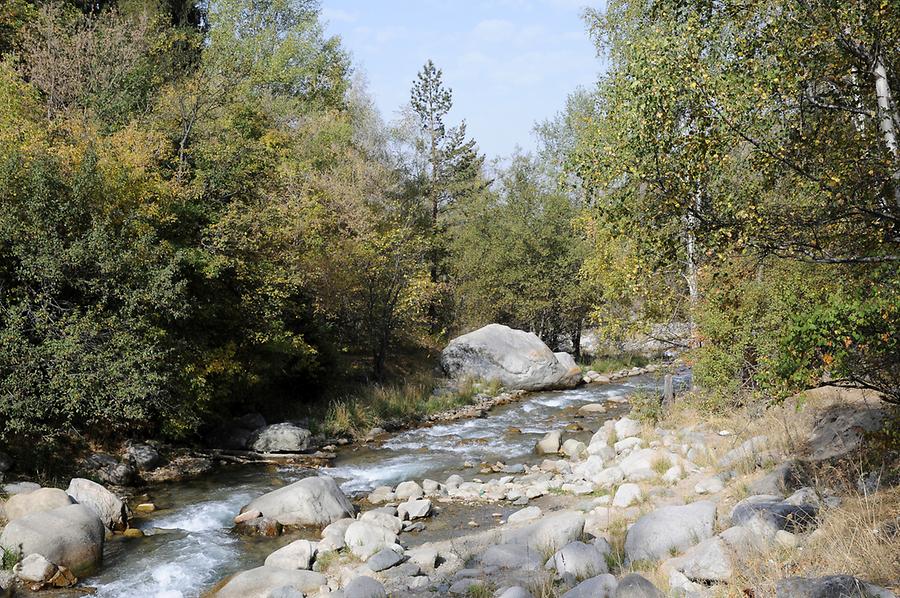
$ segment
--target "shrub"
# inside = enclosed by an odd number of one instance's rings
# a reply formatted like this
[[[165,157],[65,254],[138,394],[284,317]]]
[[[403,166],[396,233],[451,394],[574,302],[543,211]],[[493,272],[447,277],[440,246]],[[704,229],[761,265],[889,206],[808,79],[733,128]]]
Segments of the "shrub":
[[[639,389],[628,398],[632,408],[631,416],[640,421],[647,424],[654,425],[663,419],[665,414],[665,410],[662,404],[662,397],[655,391]]]

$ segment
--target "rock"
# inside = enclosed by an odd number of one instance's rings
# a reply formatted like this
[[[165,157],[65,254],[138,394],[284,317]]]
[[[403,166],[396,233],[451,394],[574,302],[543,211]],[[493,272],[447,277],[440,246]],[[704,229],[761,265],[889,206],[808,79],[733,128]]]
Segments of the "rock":
[[[453,339],[441,353],[441,367],[449,377],[458,380],[473,378],[488,380],[498,380],[506,389],[538,390],[574,387],[580,379],[580,373],[570,368],[571,362],[564,364],[535,334],[496,324],[491,324],[480,329]]]
[[[428,572],[432,571],[436,568],[438,556],[437,549],[432,546],[424,545],[409,549],[406,554],[411,562],[417,565],[422,569]]]
[[[281,535],[283,528],[282,524],[272,517],[255,517],[257,518],[248,519],[235,525],[235,530],[238,534],[246,536],[254,536],[275,537]]]
[[[5,504],[4,508],[7,520],[10,522],[33,513],[44,512],[71,505],[72,501],[67,493],[57,488],[40,488],[31,492],[16,494],[10,497]]]
[[[235,450],[247,450],[251,436],[257,430],[267,425],[264,417],[257,413],[250,413],[232,420],[217,427],[206,439],[209,445],[214,447]]]
[[[559,431],[551,431],[545,435],[542,439],[538,441],[535,448],[535,452],[540,455],[545,454],[557,454],[560,448],[561,432]]]
[[[106,527],[93,511],[85,505],[70,505],[48,511],[34,512],[10,522],[0,536],[0,547],[27,555],[37,553],[58,566],[64,566],[78,576],[91,572],[101,561]]]
[[[344,538],[347,528],[356,520],[348,518],[345,518],[328,525],[322,531],[321,535],[322,539],[319,543],[319,552],[331,550],[338,550],[345,546]]]
[[[124,530],[128,524],[128,511],[124,502],[111,492],[101,485],[89,480],[81,478],[73,478],[65,492],[77,503],[88,506],[96,513],[107,528],[113,530]]]
[[[655,463],[663,454],[655,449],[649,448],[636,450],[620,461],[619,465],[625,477],[632,481],[638,481],[655,478],[656,474],[653,468]]]
[[[370,577],[364,576],[359,576],[350,581],[344,588],[344,598],[386,598],[387,594],[383,585],[378,581]]]
[[[459,487],[464,481],[461,475],[455,474],[451,474],[447,479],[444,485],[449,489],[454,489]]]
[[[0,474],[5,473],[11,470],[13,462],[10,456],[4,452],[0,451]]]
[[[714,477],[707,478],[697,483],[694,488],[695,493],[700,495],[707,494],[715,494],[721,492],[724,488],[724,482],[718,477],[712,476]]]
[[[422,483],[422,487],[423,491],[426,496],[431,496],[439,493],[441,487],[439,483],[435,480],[425,479]]]
[[[398,485],[395,491],[396,500],[403,501],[413,499],[418,499],[424,497],[424,491],[418,483],[414,481],[405,481]]]
[[[2,487],[3,493],[10,497],[19,494],[26,494],[41,489],[39,484],[32,482],[18,482],[6,484]]]
[[[362,514],[359,519],[363,521],[368,521],[390,530],[396,534],[398,534],[403,528],[403,523],[398,517],[388,512],[377,510],[372,510]]]
[[[48,582],[49,585],[57,588],[63,588],[75,586],[79,579],[67,568],[62,566],[57,568],[55,575]]]
[[[213,591],[211,596],[215,598],[267,598],[274,590],[282,591],[286,587],[305,594],[316,594],[321,586],[326,585],[327,581],[326,577],[320,573],[303,570],[292,570],[266,566],[262,566],[238,573],[226,580],[218,589]]]
[[[144,537],[144,533],[140,529],[136,528],[128,528],[123,531],[123,536],[126,538],[140,538]]]
[[[508,516],[507,522],[511,524],[516,524],[534,520],[542,516],[542,510],[536,506],[531,506],[520,510]]]
[[[562,453],[571,458],[576,458],[583,454],[586,450],[586,445],[582,442],[572,438],[565,440],[560,449]]]
[[[40,554],[29,554],[23,558],[20,562],[15,565],[14,570],[17,577],[22,581],[41,584],[48,582],[55,575],[57,567]]]
[[[603,470],[591,480],[598,486],[608,488],[620,483],[625,477],[623,470],[617,466],[613,466]]]
[[[561,577],[569,574],[581,579],[592,577],[609,572],[605,558],[605,554],[592,545],[577,541],[567,545],[555,553],[551,560],[550,566],[555,569]]]
[[[418,500],[412,500],[402,503],[398,506],[398,513],[401,519],[410,520],[427,517],[430,513],[432,508],[432,504],[430,500],[426,499],[420,499]]]
[[[786,549],[793,549],[797,547],[799,543],[797,536],[790,532],[783,530],[777,530],[774,536],[775,543],[779,546]]]
[[[816,578],[791,577],[778,581],[776,585],[776,598],[843,598],[847,597],[860,598],[896,598],[893,592],[847,575],[834,575]]]
[[[579,408],[578,413],[581,415],[593,415],[603,413],[606,411],[606,406],[601,403],[591,403],[583,406]]]
[[[768,438],[765,436],[756,436],[744,442],[736,448],[729,451],[719,460],[718,464],[721,469],[729,469],[741,464],[749,464],[755,467],[759,464],[761,454],[768,444]]]
[[[450,594],[457,595],[467,595],[472,593],[471,587],[476,586],[480,586],[482,582],[476,579],[470,578],[464,578],[456,581],[450,586],[448,590]]]
[[[583,513],[571,511],[563,511],[546,515],[535,521],[522,526],[511,527],[504,530],[503,538],[505,543],[524,544],[540,552],[553,552],[573,541],[580,539],[583,532],[585,520]]]
[[[732,560],[729,548],[721,538],[714,537],[705,540],[690,548],[682,555],[666,561],[692,581],[709,582],[727,582],[733,574]]]
[[[125,457],[140,471],[149,471],[161,466],[164,462],[158,451],[152,446],[148,444],[138,443],[133,443],[128,445],[125,451]]]
[[[344,542],[351,552],[362,560],[366,560],[380,550],[396,543],[397,539],[397,534],[388,529],[371,522],[359,520],[352,523],[348,526],[344,536]]]
[[[695,544],[712,536],[716,513],[715,503],[707,501],[699,501],[687,505],[661,507],[638,519],[629,529],[626,536],[625,551],[627,560],[631,563],[642,560],[655,561],[669,556],[671,550],[682,551]]]
[[[633,483],[625,483],[618,488],[613,499],[612,506],[624,508],[638,503],[642,498],[642,492],[639,486]]]
[[[562,594],[562,598],[614,598],[618,584],[614,576],[607,573],[583,581],[570,590]]]
[[[141,503],[135,506],[133,510],[143,513],[150,513],[156,511],[156,504],[149,502]],[[255,515],[259,517],[259,514]]]
[[[748,562],[760,555],[768,548],[770,540],[774,539],[774,535],[767,533],[760,535],[747,527],[741,526],[732,526],[720,533],[718,537],[725,542],[740,561]]]
[[[301,525],[324,526],[343,518],[353,516],[354,512],[353,506],[331,477],[318,476],[306,478],[263,495],[252,501],[241,511],[257,510],[267,517],[273,518],[283,525]]]
[[[266,598],[304,598],[304,594],[301,592],[289,586],[283,586],[271,591],[267,594]]]
[[[785,502],[776,496],[764,495],[755,495],[741,501],[731,510],[731,525],[741,525],[755,519],[769,527],[774,531],[783,530],[792,532],[803,531],[815,526],[818,509],[812,505],[795,505]]]
[[[809,438],[808,449],[808,459],[817,461],[835,458],[846,454],[858,447],[865,433],[879,430],[886,415],[885,410],[857,403],[842,405],[835,405],[826,410],[814,426]]]
[[[577,365],[573,356],[567,352],[554,352],[553,354],[561,366],[566,369],[566,373],[561,376],[557,383],[563,388],[573,388],[581,382],[581,368]]]
[[[613,446],[614,451],[618,454],[625,452],[634,448],[640,447],[642,443],[642,439],[635,437],[629,437],[622,440],[616,442]]]
[[[750,494],[757,495],[769,495],[784,496],[793,489],[802,485],[803,474],[799,462],[794,460],[790,460],[780,464],[767,474],[761,478],[756,480],[750,484]]]
[[[98,478],[107,483],[116,486],[127,486],[132,484],[136,478],[136,469],[129,463],[121,463],[112,456],[100,453],[96,453],[87,458],[85,464],[93,470]]]
[[[263,427],[255,431],[250,438],[248,446],[252,451],[267,453],[277,453],[281,452],[292,453],[305,452],[310,446],[311,434],[309,430],[289,422],[284,422]]]
[[[522,544],[498,544],[489,547],[479,558],[480,563],[487,567],[498,567],[503,569],[527,571],[534,571],[540,569],[545,561],[542,554],[526,545]]]
[[[368,568],[375,572],[383,571],[399,564],[404,561],[404,556],[389,548],[385,548],[372,555],[367,561]]]
[[[247,510],[234,517],[233,522],[236,524],[244,523],[263,516],[260,510]]]
[[[624,577],[620,580],[616,589],[615,598],[665,598],[663,593],[658,590],[649,580],[638,574],[632,573]]]
[[[614,428],[617,438],[620,440],[630,437],[638,436],[641,432],[641,425],[639,421],[626,417],[624,417],[615,422]]]
[[[506,589],[496,597],[499,598],[533,598],[533,595],[529,591],[524,588],[520,586],[513,586]]]
[[[293,542],[271,553],[265,560],[264,565],[268,567],[274,567],[284,569],[290,569],[307,570],[311,568],[312,561],[317,551],[317,544],[308,540],[302,539]]]
[[[396,500],[396,496],[391,487],[387,486],[379,486],[370,493],[367,498],[368,501],[373,504],[379,504]]]

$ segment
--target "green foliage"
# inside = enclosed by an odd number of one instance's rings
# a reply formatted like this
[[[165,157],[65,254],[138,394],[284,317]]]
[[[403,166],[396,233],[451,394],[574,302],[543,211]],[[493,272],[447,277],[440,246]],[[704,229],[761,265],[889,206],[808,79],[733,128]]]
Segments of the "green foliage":
[[[630,416],[642,422],[650,425],[654,425],[663,419],[665,415],[665,410],[662,403],[662,398],[659,393],[651,390],[644,390],[640,389],[628,397],[631,408]]]
[[[591,362],[588,368],[602,374],[615,372],[624,369],[629,369],[633,367],[643,367],[649,364],[651,360],[647,356],[635,353],[624,352],[612,355],[598,357]]]
[[[15,565],[20,561],[22,555],[18,551],[2,548],[2,554],[0,554],[0,570],[12,570]]]

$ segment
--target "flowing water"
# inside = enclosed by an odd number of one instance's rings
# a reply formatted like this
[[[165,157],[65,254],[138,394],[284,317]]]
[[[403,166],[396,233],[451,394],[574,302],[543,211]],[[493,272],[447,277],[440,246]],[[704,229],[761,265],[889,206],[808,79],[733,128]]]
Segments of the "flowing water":
[[[273,539],[240,537],[231,532],[232,519],[250,499],[316,472],[285,468],[250,466],[223,469],[204,479],[156,487],[150,496],[160,509],[136,523],[148,535],[140,539],[116,538],[107,544],[102,571],[95,577],[85,580],[85,585],[97,588],[96,596],[103,598],[125,597],[177,598],[198,597],[228,574],[261,565],[268,553],[300,536],[296,534]],[[548,431],[578,421],[595,430],[604,419],[624,413],[627,408],[611,401],[608,412],[586,420],[575,419],[577,407],[631,394],[637,387],[659,387],[659,379],[639,376],[617,384],[583,386],[573,390],[528,394],[523,400],[492,410],[487,417],[454,422],[401,432],[379,445],[347,448],[339,452],[331,467],[319,471],[336,478],[345,492],[351,495],[366,492],[380,485],[393,485],[404,480],[429,478],[442,481],[455,472],[471,479],[473,470],[465,470],[463,464],[501,461],[510,464],[527,461],[537,440]],[[676,384],[685,384],[689,375],[686,370],[676,377]],[[570,434],[586,441],[590,431]]]

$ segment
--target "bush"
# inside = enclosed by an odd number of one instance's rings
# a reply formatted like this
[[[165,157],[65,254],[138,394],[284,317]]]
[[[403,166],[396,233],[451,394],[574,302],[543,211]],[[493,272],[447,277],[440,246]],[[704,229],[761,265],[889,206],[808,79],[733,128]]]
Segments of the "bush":
[[[662,403],[662,396],[657,392],[644,389],[638,389],[628,398],[631,405],[631,416],[640,421],[647,424],[654,425],[663,419],[665,415],[665,409]]]

